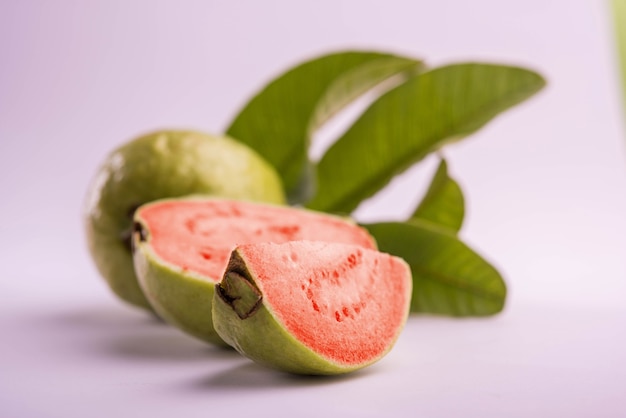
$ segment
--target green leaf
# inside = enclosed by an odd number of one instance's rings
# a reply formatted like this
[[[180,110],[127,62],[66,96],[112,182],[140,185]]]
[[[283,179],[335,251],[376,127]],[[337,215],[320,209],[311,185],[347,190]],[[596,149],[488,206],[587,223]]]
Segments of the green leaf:
[[[501,112],[530,97],[544,86],[545,81],[539,74],[522,68],[485,64],[468,63],[442,67],[414,76],[408,81],[390,90],[373,103],[363,114],[327,152],[322,158],[317,168],[318,180],[317,194],[306,206],[314,209],[331,212],[350,213],[365,199],[384,187],[394,176],[445,144],[474,132]]]
[[[434,226],[426,221],[414,221],[407,223],[383,223],[364,225],[376,239],[380,250],[404,258],[410,266],[413,276],[413,293],[410,311],[458,316],[481,316],[495,314],[503,309],[506,296],[506,285],[497,270],[446,229]]]
[[[624,111],[626,116],[626,1],[622,0],[613,0],[612,3],[613,7],[614,21],[615,34],[617,38],[618,55],[621,63],[622,88],[624,103]]]
[[[246,104],[227,130],[227,134],[252,147],[275,166],[282,178],[291,203],[298,203],[310,198],[314,188],[311,178],[314,171],[308,159],[308,149],[312,133],[337,112],[359,96],[395,75],[414,73],[421,68],[421,61],[383,53],[348,51],[322,56],[303,63],[289,70],[272,81]]]
[[[464,199],[461,188],[455,180],[448,175],[447,165],[446,161],[442,158],[437,170],[426,193],[421,202],[411,217],[411,219],[422,219],[450,229],[455,232],[460,231],[464,217]]]

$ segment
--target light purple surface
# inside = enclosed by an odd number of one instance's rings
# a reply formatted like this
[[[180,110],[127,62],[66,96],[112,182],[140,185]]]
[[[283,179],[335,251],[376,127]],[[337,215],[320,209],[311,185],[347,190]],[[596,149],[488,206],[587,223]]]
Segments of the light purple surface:
[[[509,416],[626,416],[626,183],[625,144],[610,19],[604,2],[579,0],[380,2],[364,1],[266,2],[34,1],[0,3],[0,297],[0,417],[153,416],[269,416],[280,409],[280,416]],[[80,219],[85,191],[98,164],[111,149],[139,133],[162,127],[187,127],[220,133],[249,95],[284,67],[315,54],[344,48],[384,49],[421,57],[434,64],[473,59],[518,64],[538,69],[550,83],[540,95],[498,118],[470,139],[445,150],[452,174],[458,178],[467,196],[468,214],[462,237],[501,269],[511,290],[505,314],[486,320],[454,320],[443,318],[412,318],[393,352],[376,366],[354,376],[328,381],[292,378],[257,367],[232,354],[213,350],[118,303],[98,276],[86,252]],[[413,207],[437,163],[429,158],[358,210],[358,219],[399,218]],[[319,134],[317,150],[342,126],[336,123]]]

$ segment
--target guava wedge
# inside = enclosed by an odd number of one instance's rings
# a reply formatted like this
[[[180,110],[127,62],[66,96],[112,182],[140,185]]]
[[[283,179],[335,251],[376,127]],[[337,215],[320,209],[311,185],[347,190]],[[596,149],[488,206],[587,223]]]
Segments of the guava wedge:
[[[255,152],[246,146],[230,138],[189,131],[159,131],[136,138],[114,150],[105,160],[97,172],[87,194],[86,201],[85,227],[88,246],[98,271],[104,277],[115,294],[128,303],[142,308],[151,309],[139,286],[134,272],[130,246],[133,213],[138,206],[157,199],[195,194],[203,194],[232,198],[281,204],[285,202],[281,181],[273,168]]]
[[[319,375],[347,373],[367,366],[379,360],[391,349],[404,326],[408,317],[412,284],[410,268],[402,259],[373,250],[345,244],[307,241],[299,241],[280,244],[266,243],[240,245],[233,251],[223,279],[216,287],[213,308],[213,318],[216,331],[230,345],[243,355],[261,364],[291,373]]]
[[[156,201],[142,206],[135,212],[135,231],[133,237],[135,269],[142,289],[157,314],[167,322],[172,324],[191,335],[208,342],[223,345],[224,343],[214,330],[212,319],[212,304],[215,284],[221,280],[232,250],[239,244],[259,242],[284,242],[303,239],[354,244],[366,248],[376,248],[375,241],[365,229],[344,218],[291,207],[223,199],[191,197]]]

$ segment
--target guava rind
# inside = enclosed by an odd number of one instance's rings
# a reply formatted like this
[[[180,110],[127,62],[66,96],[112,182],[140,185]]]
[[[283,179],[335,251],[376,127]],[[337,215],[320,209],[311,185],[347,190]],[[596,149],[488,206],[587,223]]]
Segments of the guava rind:
[[[209,277],[164,260],[153,250],[151,242],[152,238],[150,226],[144,216],[146,209],[171,202],[222,202],[228,205],[235,203],[224,198],[192,196],[177,198],[167,198],[147,203],[136,210],[134,217],[136,230],[132,237],[134,266],[140,288],[154,310],[162,319],[190,335],[206,342],[222,346],[226,345],[214,328],[212,317],[212,306],[214,299],[215,284],[222,278],[221,273],[215,277]],[[349,218],[310,210],[283,206],[262,202],[238,202],[242,205],[252,205],[264,211],[271,211],[272,206],[284,211],[318,216],[322,219],[328,219],[354,229],[354,235],[350,242],[358,243],[367,248],[376,248],[376,242],[368,232]],[[249,236],[253,237],[252,229]],[[346,235],[343,239],[348,239]]]
[[[185,272],[178,267],[164,262],[153,252],[148,244],[135,237],[133,254],[135,269],[145,296],[159,317],[188,334],[209,343],[221,346],[226,346],[225,342],[220,338],[214,328],[212,318],[212,308],[215,285],[199,275],[189,271]]]
[[[212,315],[215,329],[221,338],[241,354],[250,359],[265,366],[294,374],[315,375],[334,375],[352,372],[366,367],[380,360],[391,350],[404,326],[408,317],[411,291],[410,270],[404,262],[409,280],[406,288],[404,316],[396,331],[395,336],[383,352],[367,361],[356,364],[341,364],[319,354],[305,345],[291,334],[263,300],[263,296],[256,287],[254,267],[249,265],[236,247],[232,254],[222,282],[215,287]],[[254,307],[254,311],[242,317],[230,304],[231,295],[224,295],[224,282],[233,277],[240,277],[250,282],[252,286],[237,286],[240,292],[252,292],[256,294],[248,295],[239,294],[238,298],[252,300],[256,297],[259,301]]]
[[[314,375],[335,375],[351,372],[367,365],[350,366],[340,365],[322,357],[297,340],[279,323],[262,301],[255,313],[243,320],[239,316],[227,302],[216,291],[214,295],[212,315],[215,329],[220,337],[229,345],[244,356],[262,365],[295,374]],[[246,264],[236,249],[233,254],[227,271],[236,271],[254,283]]]
[[[274,169],[253,150],[227,137],[220,137],[192,131],[159,131],[142,136],[119,147],[110,154],[99,169],[87,193],[85,216],[85,227],[88,247],[97,268],[115,294],[128,303],[148,310],[152,309],[137,281],[129,246],[133,211],[141,204],[162,198],[201,194],[245,200],[284,204],[285,199],[281,181]]]

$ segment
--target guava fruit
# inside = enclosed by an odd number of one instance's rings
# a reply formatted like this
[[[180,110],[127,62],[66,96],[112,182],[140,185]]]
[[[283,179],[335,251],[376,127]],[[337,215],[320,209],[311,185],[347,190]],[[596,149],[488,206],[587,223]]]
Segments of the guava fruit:
[[[297,374],[338,374],[357,370],[378,361],[392,348],[408,317],[412,284],[410,268],[402,259],[378,251],[345,244],[303,241],[279,244],[265,243],[241,245],[233,251],[223,279],[216,287],[213,306],[213,318],[216,331],[225,341],[243,355],[266,366]]]
[[[202,194],[281,204],[285,202],[281,181],[273,168],[254,151],[230,138],[189,131],[159,131],[139,137],[119,147],[109,154],[97,172],[87,194],[86,205],[85,226],[88,246],[96,266],[111,288],[122,300],[142,308],[151,309],[139,286],[134,272],[130,247],[133,213],[138,206],[157,199],[194,194]]]
[[[224,344],[213,328],[211,309],[215,284],[221,280],[232,250],[238,244],[258,242],[283,242],[303,239],[349,243],[368,248],[376,248],[375,242],[366,230],[347,219],[297,208],[224,199],[198,198],[177,198],[152,202],[138,208],[135,214],[135,232],[133,238],[135,267],[141,287],[157,314],[165,320],[191,335],[211,343]]]

